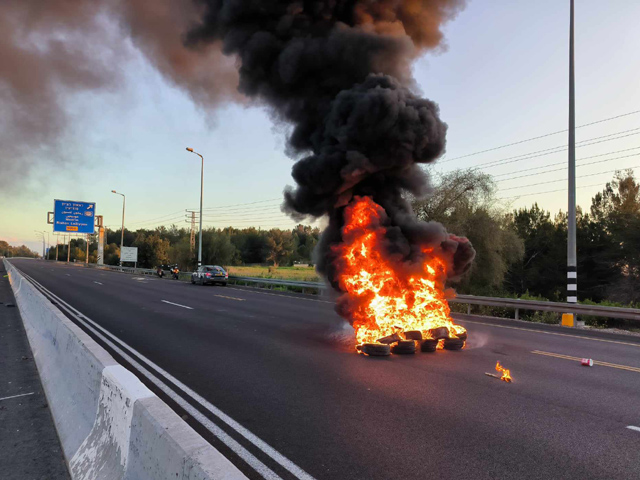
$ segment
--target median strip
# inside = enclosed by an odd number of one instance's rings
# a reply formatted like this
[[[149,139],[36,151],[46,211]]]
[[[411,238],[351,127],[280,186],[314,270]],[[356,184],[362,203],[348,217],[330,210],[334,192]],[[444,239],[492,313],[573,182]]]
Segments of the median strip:
[[[640,373],[640,368],[630,366],[615,364],[599,361],[594,360],[592,364],[596,365],[619,369],[624,370]],[[581,362],[582,358],[559,354],[534,350],[530,353],[573,361]]]
[[[176,303],[165,300],[160,300],[164,303],[170,304],[176,306],[181,307],[183,308],[192,310],[194,308],[187,306]]]

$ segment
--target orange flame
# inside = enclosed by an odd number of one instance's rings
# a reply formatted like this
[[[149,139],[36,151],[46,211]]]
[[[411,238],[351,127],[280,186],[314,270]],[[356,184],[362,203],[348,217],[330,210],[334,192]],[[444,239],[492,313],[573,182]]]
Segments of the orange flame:
[[[434,247],[423,247],[422,252],[423,263],[412,266],[410,270],[391,255],[385,253],[384,244],[388,228],[382,225],[388,219],[384,209],[368,197],[356,197],[345,209],[345,225],[343,229],[343,243],[333,248],[338,257],[336,265],[340,287],[346,293],[338,301],[338,310],[344,316],[350,319],[355,330],[357,344],[372,343],[383,337],[397,333],[403,337],[403,331],[419,330],[426,339],[431,328],[446,327],[453,338],[466,331],[463,327],[453,324],[448,303],[445,297],[446,262],[437,255]]]
[[[497,372],[502,372],[502,376],[500,380],[510,383],[512,382],[512,378],[510,374],[510,370],[505,368],[500,365],[499,361],[498,361],[495,368]]]

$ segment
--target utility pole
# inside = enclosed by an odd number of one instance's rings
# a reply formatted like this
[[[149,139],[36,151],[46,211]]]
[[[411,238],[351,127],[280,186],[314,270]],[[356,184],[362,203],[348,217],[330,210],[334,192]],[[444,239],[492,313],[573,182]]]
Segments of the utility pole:
[[[201,181],[200,204],[199,232],[198,260],[198,267],[202,266],[202,224],[203,202],[203,173],[204,159],[202,155],[197,152],[195,152],[193,148],[187,147],[186,150],[197,155],[201,158]]]
[[[46,259],[45,252],[45,238],[44,236],[45,232],[43,231],[35,231],[34,229],[34,231],[42,236],[42,259],[44,260]]]
[[[186,211],[191,214],[190,215],[190,222],[191,226],[190,231],[190,252],[194,252],[193,251],[195,247],[195,231],[196,213],[195,211],[187,210]]]
[[[124,231],[125,209],[126,198],[125,195],[114,190],[112,190],[112,193],[120,195],[123,197],[123,203],[122,220],[121,235],[120,256],[120,266],[121,268],[123,263],[122,260],[122,253],[123,245]]]
[[[567,251],[568,255],[567,274],[567,302],[571,304],[577,304],[577,266],[576,231],[576,187],[575,164],[575,89],[574,66],[574,0],[570,0],[570,24],[569,79],[569,103],[568,168],[568,247]]]

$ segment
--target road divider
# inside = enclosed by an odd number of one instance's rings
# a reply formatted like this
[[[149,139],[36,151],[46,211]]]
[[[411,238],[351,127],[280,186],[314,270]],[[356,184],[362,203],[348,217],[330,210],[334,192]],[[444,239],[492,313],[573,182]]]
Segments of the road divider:
[[[234,465],[189,426],[133,374],[115,361],[112,356],[69,319],[33,284],[5,259],[5,264],[33,354],[69,469],[73,479],[137,479],[240,480],[246,478]]]

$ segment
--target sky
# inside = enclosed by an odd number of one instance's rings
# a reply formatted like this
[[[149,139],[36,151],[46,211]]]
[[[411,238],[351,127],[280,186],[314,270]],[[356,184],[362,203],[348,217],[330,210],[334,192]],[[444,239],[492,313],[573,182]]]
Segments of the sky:
[[[121,72],[121,80],[109,88],[97,91],[65,92],[63,107],[72,120],[61,136],[70,162],[44,161],[14,188],[0,191],[0,239],[42,250],[36,231],[52,232],[46,220],[54,199],[92,201],[110,229],[120,228],[123,198],[110,192],[114,190],[126,194],[126,228],[132,229],[174,224],[187,227],[186,209],[198,209],[200,189],[200,158],[186,151],[189,146],[204,156],[204,223],[206,227],[293,227],[296,223],[279,211],[284,187],[293,184],[290,174],[293,160],[285,154],[285,126],[276,126],[266,110],[258,105],[228,103],[209,110],[195,104],[190,96],[157,71],[133,45],[125,62],[108,64]],[[505,210],[529,206],[535,202],[554,213],[567,208],[566,180],[568,103],[568,1],[506,2],[471,0],[463,11],[444,27],[447,49],[426,54],[414,63],[414,75],[422,94],[440,104],[441,117],[449,125],[446,154],[431,170],[436,174],[459,168],[477,168],[494,176],[498,190],[496,194]],[[602,1],[576,0],[576,115],[577,201],[584,209],[589,207],[591,199],[620,168],[640,167],[640,31],[637,27],[640,3],[623,0]],[[34,156],[48,155],[45,150],[34,148]]]

